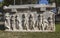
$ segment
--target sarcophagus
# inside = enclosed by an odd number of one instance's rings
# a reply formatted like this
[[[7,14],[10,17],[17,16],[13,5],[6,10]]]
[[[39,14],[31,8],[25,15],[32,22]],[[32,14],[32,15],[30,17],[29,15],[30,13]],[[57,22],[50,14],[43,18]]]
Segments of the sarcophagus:
[[[19,31],[19,32],[54,32],[55,31],[55,15],[54,12],[51,11],[52,10],[51,8],[54,8],[55,6],[52,6],[51,7],[49,5],[42,6],[42,5],[35,5],[33,4],[33,5],[19,5],[19,6],[9,6],[10,7],[4,8],[7,12],[5,13],[5,26],[6,26],[6,31]],[[43,10],[41,11],[41,9],[43,9],[44,8],[45,10]],[[9,11],[6,10],[8,9]],[[46,9],[48,9],[47,11]],[[24,7],[24,6],[26,6]],[[42,8],[40,9],[40,8]],[[40,7],[39,7],[40,6]],[[49,8],[50,8],[50,9]]]

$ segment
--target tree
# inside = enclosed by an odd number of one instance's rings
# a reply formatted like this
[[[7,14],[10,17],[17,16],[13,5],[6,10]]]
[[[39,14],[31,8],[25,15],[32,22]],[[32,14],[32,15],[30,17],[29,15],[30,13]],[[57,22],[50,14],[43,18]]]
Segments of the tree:
[[[15,0],[15,4],[17,5],[22,4],[32,4],[37,3],[37,0]],[[4,0],[4,5],[13,5],[14,4],[14,0]]]
[[[60,0],[57,0],[57,3],[59,7],[60,5]]]
[[[3,3],[4,1],[3,5],[9,5],[13,4],[13,0],[4,0]]]
[[[38,0],[15,0],[15,4],[17,5],[22,4],[34,4],[38,2]],[[4,5],[13,5],[14,4],[14,0],[4,0]],[[55,2],[55,0],[48,0],[50,3]],[[56,0],[58,5],[60,5],[60,0]]]

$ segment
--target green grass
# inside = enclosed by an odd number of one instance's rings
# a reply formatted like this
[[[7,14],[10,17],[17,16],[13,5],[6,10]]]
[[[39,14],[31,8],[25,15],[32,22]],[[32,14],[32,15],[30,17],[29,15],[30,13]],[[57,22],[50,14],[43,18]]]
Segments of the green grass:
[[[58,24],[60,23],[56,24],[56,32],[60,32],[60,24]]]
[[[36,33],[30,32],[31,33],[27,32],[29,33],[23,32],[10,32],[0,31],[0,38],[60,38],[60,24],[56,24],[56,32],[52,32],[46,33],[48,32],[34,32]]]

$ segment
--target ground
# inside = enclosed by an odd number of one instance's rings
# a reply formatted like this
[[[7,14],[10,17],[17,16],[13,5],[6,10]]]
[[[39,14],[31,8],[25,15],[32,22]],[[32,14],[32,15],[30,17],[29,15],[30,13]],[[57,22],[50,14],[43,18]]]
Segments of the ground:
[[[0,31],[0,38],[60,38],[60,24],[58,24],[60,23],[56,24],[56,32],[51,32],[53,33],[49,32],[50,33],[44,32],[45,33],[39,32],[34,32],[36,33],[29,32],[31,33],[27,32],[29,33],[23,32],[10,32]]]

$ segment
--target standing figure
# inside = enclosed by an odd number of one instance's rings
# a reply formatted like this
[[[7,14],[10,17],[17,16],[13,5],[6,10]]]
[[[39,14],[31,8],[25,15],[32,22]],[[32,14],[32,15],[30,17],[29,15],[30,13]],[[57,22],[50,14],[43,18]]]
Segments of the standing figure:
[[[48,21],[44,16],[43,21],[43,30],[48,30]]]
[[[10,17],[9,13],[6,13],[5,18],[6,18],[5,21],[5,25],[8,30],[12,30],[10,28]]]
[[[31,14],[29,17],[29,19],[28,24],[29,22],[28,26],[29,24],[29,29],[31,30],[35,29],[33,27],[33,18]]]
[[[42,30],[41,18],[40,14],[39,16],[38,14],[38,21],[37,19],[38,25],[39,26],[37,26],[39,30]]]
[[[19,29],[19,22],[17,18],[19,17],[16,15],[15,18],[16,29]]]
[[[13,22],[13,19],[12,21],[13,16],[11,16],[10,21],[11,27],[10,25],[11,29],[12,31],[13,29],[13,24],[12,26]]]
[[[23,30],[27,30],[26,24],[25,20],[26,22],[25,18],[25,14],[23,14],[22,17],[22,24]]]
[[[37,17],[36,24],[35,22],[35,27],[38,27],[35,29],[42,30],[42,16],[39,14]]]

